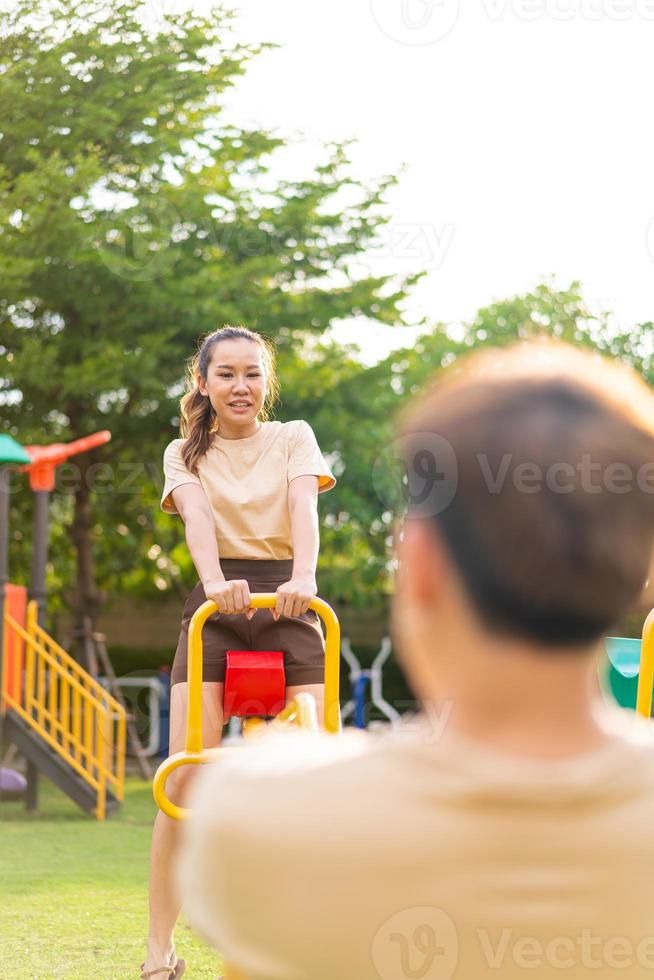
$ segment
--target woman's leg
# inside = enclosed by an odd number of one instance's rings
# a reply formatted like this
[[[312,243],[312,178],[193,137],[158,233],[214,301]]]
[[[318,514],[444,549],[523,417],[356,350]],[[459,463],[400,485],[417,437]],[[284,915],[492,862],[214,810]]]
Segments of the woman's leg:
[[[179,840],[179,822],[158,811],[154,825],[151,851],[149,908],[150,912],[147,955],[145,965],[145,971],[155,969],[169,962],[173,944],[173,932],[179,913],[181,904],[174,885],[173,864]],[[223,683],[207,682],[202,686],[202,720],[203,742],[205,748],[216,747],[221,740],[223,717]],[[170,755],[182,751],[185,745],[188,683],[176,683],[171,688],[170,719]],[[178,805],[184,804],[196,766],[184,766],[171,774],[166,784],[167,796]]]

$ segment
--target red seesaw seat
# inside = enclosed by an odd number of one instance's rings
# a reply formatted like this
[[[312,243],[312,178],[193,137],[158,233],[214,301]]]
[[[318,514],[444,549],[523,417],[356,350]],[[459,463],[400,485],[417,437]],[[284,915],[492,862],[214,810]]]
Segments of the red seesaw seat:
[[[228,721],[231,717],[262,716],[275,716],[284,708],[285,695],[284,654],[279,651],[228,651],[226,658],[226,672],[224,692],[224,720]]]

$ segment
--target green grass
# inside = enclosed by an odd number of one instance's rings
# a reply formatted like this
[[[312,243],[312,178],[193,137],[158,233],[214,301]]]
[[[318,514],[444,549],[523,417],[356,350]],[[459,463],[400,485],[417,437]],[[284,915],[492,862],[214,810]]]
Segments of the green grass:
[[[147,879],[151,828],[155,813],[150,784],[136,779],[128,779],[126,800],[120,812],[101,824],[81,811],[46,779],[40,781],[39,815],[28,816],[19,802],[0,804],[0,978],[11,980],[138,980],[147,930]],[[177,953],[187,960],[187,975],[195,980],[211,980],[220,974],[220,960],[181,920],[176,931]]]

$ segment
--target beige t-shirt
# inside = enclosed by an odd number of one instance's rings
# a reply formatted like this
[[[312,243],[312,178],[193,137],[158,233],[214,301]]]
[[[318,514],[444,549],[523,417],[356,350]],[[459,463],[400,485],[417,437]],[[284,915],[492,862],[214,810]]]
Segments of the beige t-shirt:
[[[650,727],[631,714],[613,745],[564,760],[544,761],[507,755],[446,730],[404,730],[371,744],[348,734],[343,738],[306,734],[267,736],[261,744],[227,750],[221,762],[203,769],[191,804],[199,809],[185,829],[180,871],[185,907],[192,922],[250,980],[511,980],[573,978],[651,978],[654,967],[654,742]],[[331,738],[332,751],[319,744]]]
[[[283,423],[278,421],[262,422],[259,430],[252,436],[241,439],[229,439],[216,435],[209,450],[198,464],[198,477],[188,471],[180,454],[184,439],[173,440],[164,451],[164,467],[165,483],[160,506],[166,513],[177,514],[171,494],[176,487],[189,483],[203,486],[214,516],[219,554],[222,558],[271,559],[293,558],[290,517],[288,507],[288,486],[293,479],[302,475],[316,475],[319,479],[319,493],[333,488],[336,481],[321,452],[312,429],[303,419]]]

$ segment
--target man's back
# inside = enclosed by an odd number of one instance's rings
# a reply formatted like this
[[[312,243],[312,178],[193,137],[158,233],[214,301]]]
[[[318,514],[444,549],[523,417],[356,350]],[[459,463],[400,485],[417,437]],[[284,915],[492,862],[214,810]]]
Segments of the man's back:
[[[604,749],[554,762],[512,757],[448,731],[437,742],[427,727],[402,730],[367,747],[346,736],[336,751],[352,755],[334,762],[316,759],[314,737],[301,735],[289,756],[289,735],[245,751],[227,771],[220,765],[205,775],[197,800],[203,814],[190,824],[185,869],[191,916],[207,935],[252,980],[379,980],[479,978],[644,976],[654,970],[654,742],[649,727],[628,713],[618,714],[622,730]]]

